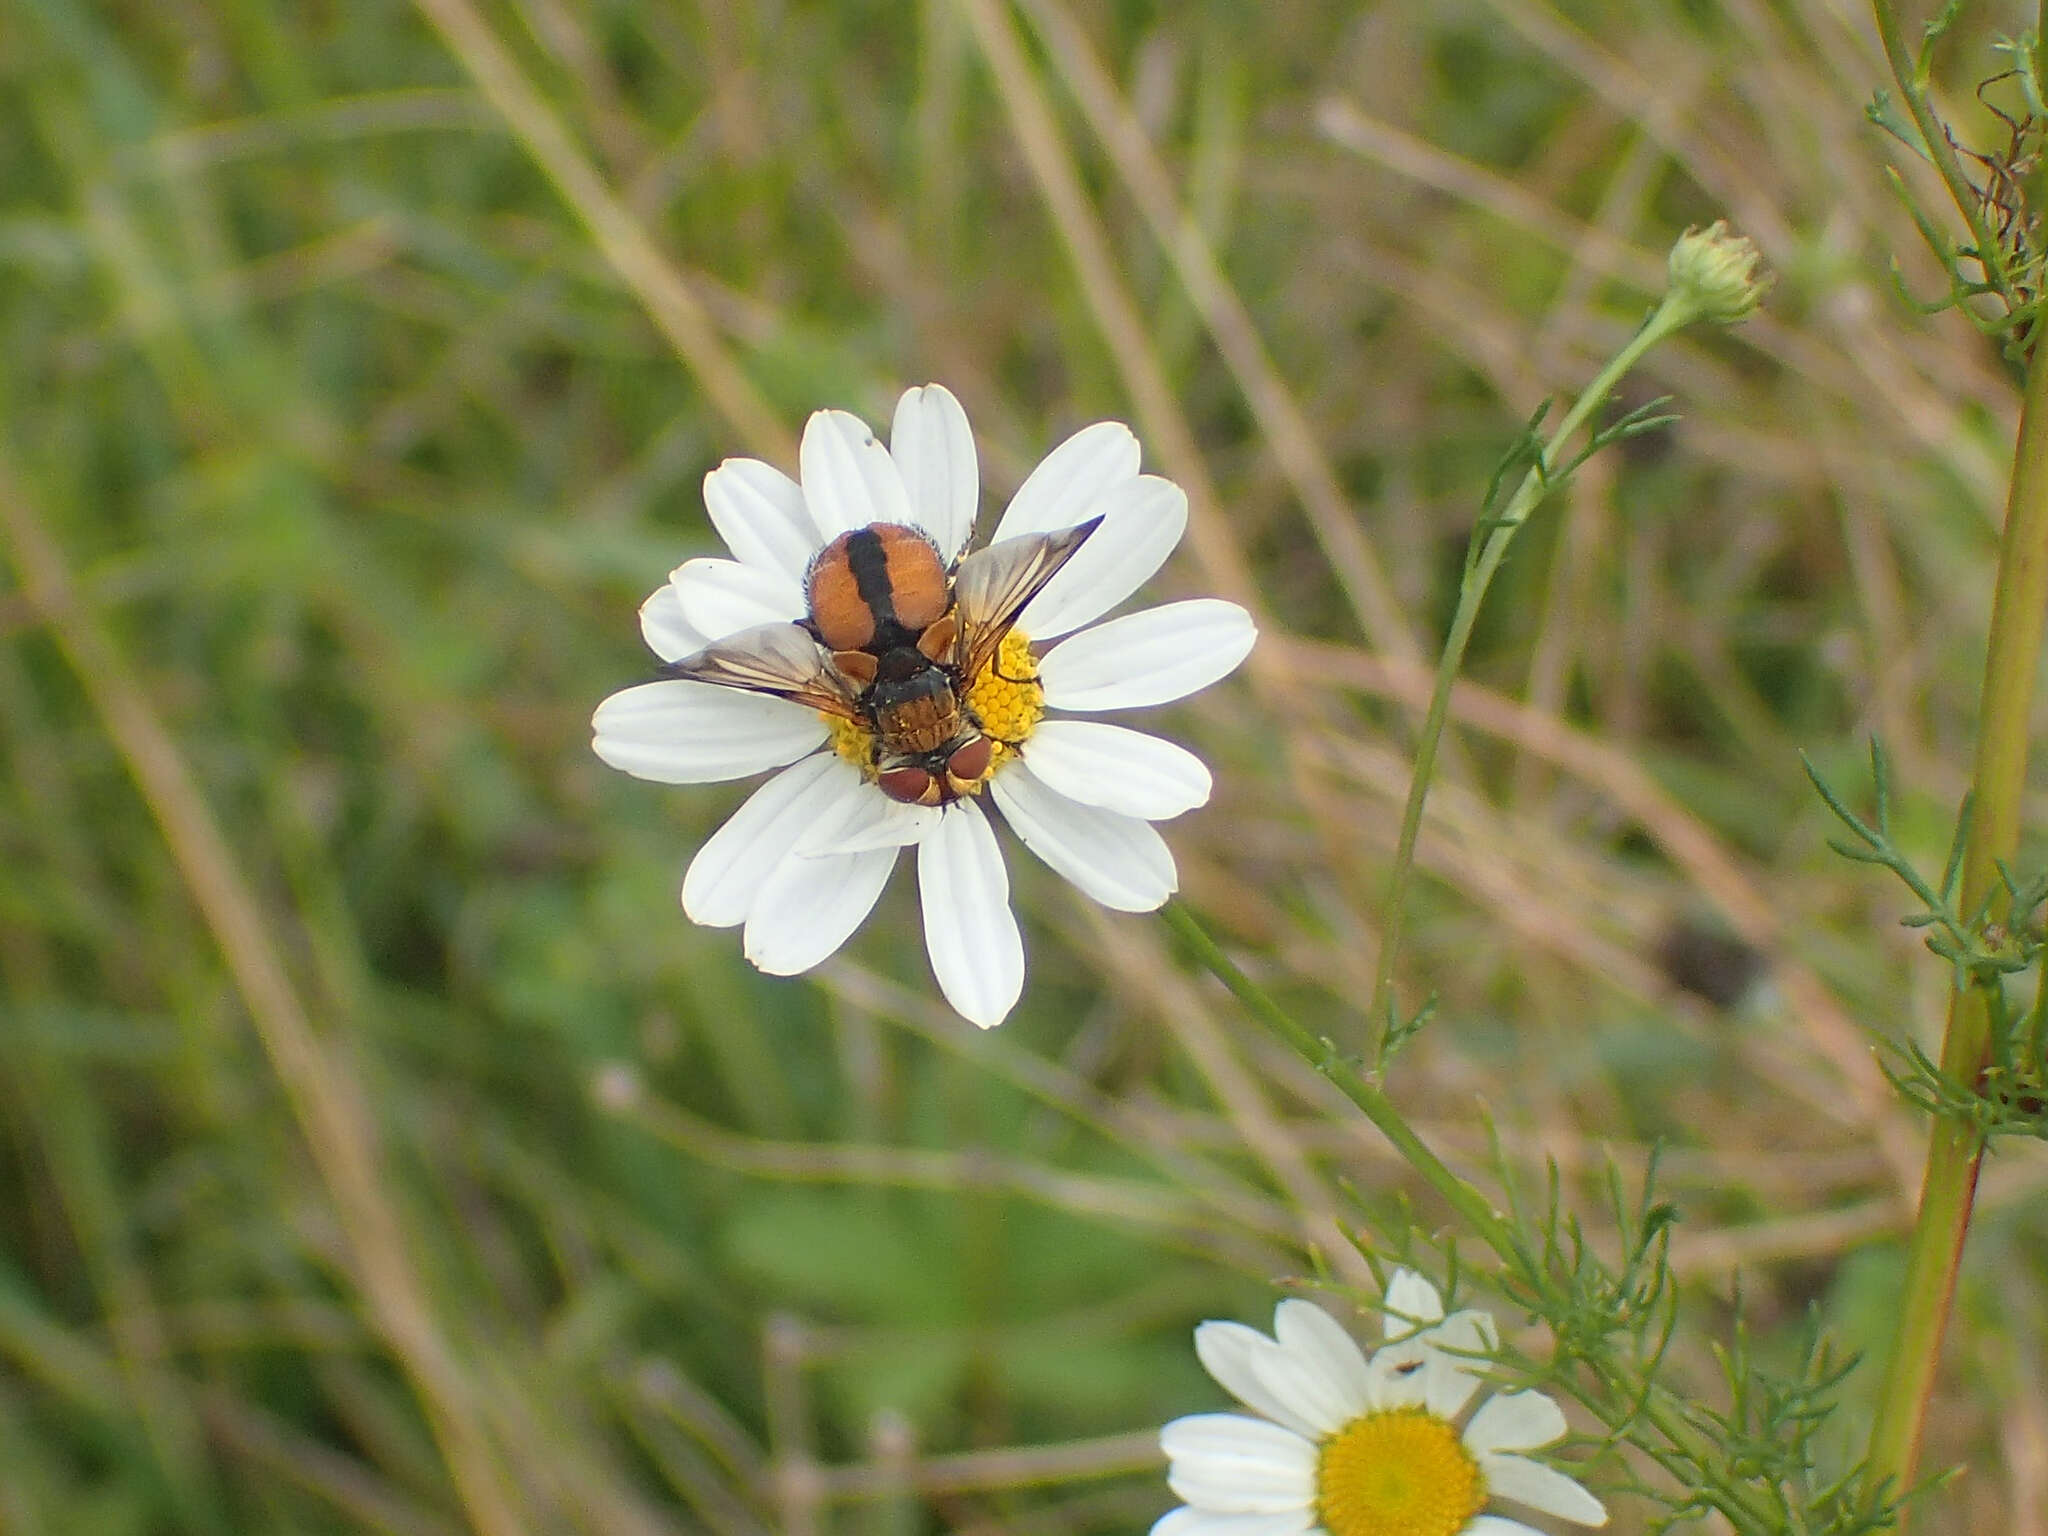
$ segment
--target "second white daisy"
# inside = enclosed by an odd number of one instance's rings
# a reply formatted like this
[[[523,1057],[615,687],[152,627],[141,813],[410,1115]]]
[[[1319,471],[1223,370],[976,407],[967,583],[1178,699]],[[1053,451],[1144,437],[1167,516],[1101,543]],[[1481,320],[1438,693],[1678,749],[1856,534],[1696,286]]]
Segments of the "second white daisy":
[[[1206,1322],[1196,1330],[1196,1352],[1208,1373],[1257,1416],[1217,1413],[1179,1418],[1164,1427],[1160,1441],[1170,1460],[1168,1484],[1184,1504],[1155,1522],[1151,1536],[1536,1536],[1533,1528],[1497,1510],[1502,1503],[1587,1526],[1605,1525],[1606,1508],[1575,1479],[1521,1453],[1552,1444],[1566,1434],[1566,1420],[1554,1400],[1536,1391],[1490,1396],[1464,1419],[1480,1389],[1479,1359],[1497,1347],[1492,1317],[1470,1309],[1445,1317],[1440,1295],[1426,1279],[1406,1270],[1396,1272],[1384,1299],[1388,1343],[1368,1359],[1341,1326],[1311,1302],[1294,1298],[1278,1303],[1272,1338],[1234,1322]]]

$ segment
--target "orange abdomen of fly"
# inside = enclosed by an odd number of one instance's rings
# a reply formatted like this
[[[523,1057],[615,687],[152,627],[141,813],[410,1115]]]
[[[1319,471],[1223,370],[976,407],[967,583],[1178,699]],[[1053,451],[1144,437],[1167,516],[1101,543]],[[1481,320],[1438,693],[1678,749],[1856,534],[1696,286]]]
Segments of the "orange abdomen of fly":
[[[876,654],[915,644],[919,635],[945,613],[951,602],[949,578],[939,550],[921,530],[894,524],[877,524],[843,533],[824,546],[811,562],[805,581],[810,621],[822,643],[833,652],[866,651]]]

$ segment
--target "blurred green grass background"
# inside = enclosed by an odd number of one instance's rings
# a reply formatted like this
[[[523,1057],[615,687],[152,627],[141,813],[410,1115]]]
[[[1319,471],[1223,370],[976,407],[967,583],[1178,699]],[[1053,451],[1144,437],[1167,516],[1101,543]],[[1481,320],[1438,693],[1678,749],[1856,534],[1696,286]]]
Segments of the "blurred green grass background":
[[[1593,1211],[1607,1153],[1634,1177],[1662,1140],[1694,1326],[1673,1365],[1704,1393],[1736,1266],[1767,1354],[1816,1315],[1852,1348],[1879,1348],[1920,1134],[1873,1069],[1869,1037],[1931,1027],[1943,976],[1895,924],[1896,894],[1830,856],[1795,750],[1851,781],[1873,730],[1898,760],[1905,822],[1936,861],[1963,784],[2014,389],[1995,350],[1959,319],[1915,319],[1884,274],[1932,286],[1859,108],[1883,70],[1858,7],[1827,0],[1394,0],[1360,6],[709,3],[0,0],[0,1119],[0,1530],[24,1533],[1135,1532],[1166,1507],[1155,1426],[1220,1401],[1188,1347],[1201,1317],[1266,1318],[1276,1280],[1316,1273],[1371,1288],[1341,1231],[1440,1218],[1378,1145],[1174,959],[1156,922],[1104,914],[1020,857],[1031,980],[1013,1021],[983,1038],[946,1012],[926,977],[908,878],[816,981],[772,982],[677,910],[682,863],[741,792],[661,789],[607,772],[586,750],[594,703],[648,673],[633,607],[681,559],[714,548],[697,485],[727,453],[789,460],[804,413],[828,403],[883,421],[902,386],[940,379],[969,406],[992,503],[1069,429],[1118,416],[1194,498],[1195,531],[1155,590],[1239,595],[1260,609],[1260,665],[1170,719],[1218,770],[1216,803],[1170,828],[1188,896],[1301,1015],[1341,1039],[1356,1031],[1419,697],[1486,476],[1534,407],[1586,379],[1655,297],[1672,235],[1725,214],[1781,274],[1763,317],[1660,353],[1638,384],[1683,413],[1671,433],[1597,462],[1532,525],[1494,592],[1428,828],[1404,992],[1442,994],[1442,1021],[1399,1062],[1397,1098],[1460,1165],[1484,1171],[1483,1104],[1530,1188],[1548,1156]],[[2011,1153],[1992,1165],[1930,1457],[1971,1465],[1944,1530],[2043,1531],[2042,1159]],[[1991,15],[1950,47],[1958,114],[1990,64]]]

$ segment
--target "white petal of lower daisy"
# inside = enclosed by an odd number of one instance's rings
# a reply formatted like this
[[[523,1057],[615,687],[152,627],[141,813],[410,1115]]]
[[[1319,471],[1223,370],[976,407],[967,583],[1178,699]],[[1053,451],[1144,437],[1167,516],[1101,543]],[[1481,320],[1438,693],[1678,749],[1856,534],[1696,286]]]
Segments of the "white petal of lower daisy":
[[[1475,1454],[1522,1451],[1548,1445],[1564,1436],[1568,1427],[1564,1414],[1554,1400],[1539,1391],[1529,1390],[1493,1396],[1482,1404],[1463,1433],[1463,1443]]]
[[[992,828],[977,804],[964,800],[947,809],[936,828],[919,843],[918,878],[926,942],[934,973],[946,998],[958,1013],[984,1030],[999,1025],[1018,1000],[1025,975],[1021,935],[1010,907],[1007,871]]]
[[[1070,436],[1037,465],[1009,503],[990,542],[1074,526],[1092,515],[1090,509],[1101,495],[1136,477],[1142,455],[1137,439],[1124,424],[1107,420],[1090,426]]]
[[[1246,1406],[1282,1426],[1313,1439],[1323,1430],[1296,1410],[1292,1404],[1268,1388],[1256,1364],[1262,1356],[1278,1352],[1279,1346],[1265,1335],[1239,1322],[1207,1321],[1195,1329],[1195,1347],[1199,1360],[1213,1379]]]
[[[1018,627],[1035,639],[1052,639],[1093,622],[1125,599],[1156,572],[1180,541],[1188,521],[1186,492],[1171,482],[1155,476],[1142,476],[1104,493],[1084,514],[1084,518],[1103,514],[1104,520],[1023,610]]]
[[[1445,1419],[1455,1418],[1483,1383],[1461,1367],[1453,1366],[1442,1355],[1433,1355],[1394,1371],[1383,1370],[1384,1363],[1375,1356],[1370,1396],[1374,1411],[1417,1410]]]
[[[1371,1406],[1367,1361],[1347,1331],[1316,1304],[1298,1297],[1280,1301],[1275,1310],[1275,1340],[1304,1373],[1317,1379],[1319,1399],[1333,1406],[1337,1424],[1359,1416]]]
[[[1225,1514],[1185,1506],[1171,1511],[1154,1523],[1148,1536],[1302,1536],[1314,1523],[1314,1511],[1308,1505],[1272,1513],[1250,1514]]]
[[[1255,1352],[1248,1363],[1268,1396],[1286,1402],[1294,1413],[1306,1421],[1317,1438],[1330,1436],[1359,1414],[1363,1404],[1342,1388],[1322,1364],[1300,1352],[1298,1330],[1294,1347],[1279,1343],[1269,1352]],[[1281,1305],[1313,1306],[1297,1301]]]
[[[671,588],[677,593],[684,619],[695,629],[715,641],[760,625],[802,619],[808,610],[801,586],[783,574],[765,567],[716,558],[700,558],[686,562],[671,575]]]
[[[812,520],[825,542],[847,531],[877,523],[913,524],[917,521],[894,459],[863,421],[845,411],[825,410],[812,413],[799,444],[799,465],[803,492]]]
[[[1498,1349],[1499,1337],[1497,1327],[1490,1312],[1475,1308],[1464,1308],[1450,1314],[1426,1335],[1441,1346],[1457,1351],[1482,1354],[1490,1353]]]
[[[710,637],[702,634],[684,616],[679,595],[673,585],[663,585],[642,604],[639,615],[643,636],[650,649],[665,661],[674,661],[700,650],[712,642]]]
[[[1376,1409],[1416,1407],[1424,1402],[1428,1378],[1423,1368],[1432,1357],[1432,1352],[1419,1335],[1408,1340],[1386,1346],[1375,1352],[1370,1361],[1369,1399]]]
[[[594,750],[604,762],[640,778],[669,783],[711,782],[747,776],[794,761],[825,741],[826,729],[816,714],[786,701],[688,681],[665,680],[625,689],[605,699],[593,716]]]
[[[1076,802],[1047,788],[1022,761],[1006,766],[992,781],[993,795],[1013,829],[1034,854],[1093,899],[1115,910],[1138,912],[1156,910],[1177,888],[1177,871],[1169,848],[1147,821]]]
[[[1208,1463],[1195,1464],[1175,1463],[1168,1469],[1167,1482],[1174,1495],[1188,1503],[1219,1513],[1275,1513],[1313,1506],[1314,1495],[1312,1470],[1298,1475],[1252,1474],[1235,1468],[1220,1472]]]
[[[1096,721],[1049,719],[1037,725],[1021,755],[1046,787],[1077,801],[1153,821],[1170,819],[1207,802],[1213,787],[1211,775],[1200,759],[1173,743],[1123,727]]]
[[[896,861],[897,849],[891,848],[811,858],[796,852],[785,856],[761,887],[746,922],[743,947],[747,958],[766,974],[793,975],[814,967],[835,952],[873,909]]]
[[[1385,1319],[1385,1336],[1389,1339],[1401,1338],[1442,1321],[1444,1308],[1440,1293],[1430,1281],[1413,1270],[1403,1268],[1396,1271],[1386,1289],[1382,1302]]]
[[[1450,1419],[1461,1413],[1481,1384],[1479,1373],[1484,1367],[1483,1357],[1497,1346],[1497,1337],[1490,1314],[1474,1310],[1461,1310],[1412,1342],[1426,1347],[1426,1356],[1417,1375],[1421,1388],[1423,1405],[1439,1418]]]
[[[1193,599],[1147,610],[1111,620],[1072,636],[1052,648],[1041,661],[1040,676],[1048,706],[1064,710],[1087,711],[1141,707],[1173,701],[1207,686],[1232,671],[1249,652],[1257,636],[1249,614],[1241,606],[1219,599]]]
[[[1314,1505],[1317,1448],[1309,1441],[1264,1421],[1226,1414],[1196,1415],[1168,1423],[1161,1432],[1161,1443],[1171,1460],[1168,1481],[1175,1494],[1188,1504],[1219,1513],[1272,1513]]]
[[[899,401],[892,425],[889,451],[898,468],[916,521],[931,535],[948,564],[958,557],[971,537],[979,502],[980,487],[977,451],[965,411],[955,397],[942,386],[934,384],[906,391]]]
[[[726,460],[705,476],[702,493],[711,521],[735,557],[746,564],[779,573],[791,581],[801,583],[810,560],[821,543],[800,486],[781,471],[760,460],[736,458]]]
[[[836,799],[848,788],[861,789],[860,775],[849,765],[829,754],[818,754],[800,761],[762,784],[702,846],[688,866],[680,893],[684,910],[693,921],[710,928],[735,926],[744,922],[763,883],[821,816],[830,816]]]
[[[1489,1494],[1582,1526],[1604,1526],[1609,1516],[1602,1502],[1575,1480],[1562,1472],[1523,1457],[1496,1453],[1477,1457]]]
[[[1521,1522],[1501,1516],[1483,1514],[1473,1519],[1471,1523],[1461,1529],[1460,1536],[1545,1536],[1542,1532]]]
[[[1313,1473],[1317,1450],[1310,1439],[1266,1420],[1228,1413],[1208,1413],[1175,1418],[1161,1429],[1160,1446],[1171,1460],[1245,1461],[1269,1465],[1286,1472]]]

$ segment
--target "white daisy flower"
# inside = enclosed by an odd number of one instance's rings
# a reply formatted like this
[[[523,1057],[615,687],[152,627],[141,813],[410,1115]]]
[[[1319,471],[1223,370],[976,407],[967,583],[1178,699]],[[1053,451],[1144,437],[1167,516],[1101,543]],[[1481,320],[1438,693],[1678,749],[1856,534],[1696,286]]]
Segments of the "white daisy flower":
[[[1151,1536],[1538,1536],[1531,1526],[1493,1511],[1500,1502],[1585,1526],[1605,1525],[1606,1508],[1576,1480],[1522,1453],[1560,1440],[1568,1426],[1555,1401],[1535,1390],[1490,1396],[1464,1419],[1482,1384],[1476,1359],[1497,1347],[1492,1317],[1470,1309],[1445,1317],[1440,1294],[1425,1278],[1403,1269],[1394,1275],[1383,1302],[1388,1343],[1368,1360],[1341,1325],[1302,1298],[1279,1302],[1272,1338],[1239,1323],[1210,1321],[1196,1328],[1196,1353],[1211,1376],[1260,1417],[1215,1412],[1176,1419],[1161,1431],[1171,1489],[1186,1503],[1155,1522]]]
[[[1139,473],[1140,445],[1125,425],[1104,421],[1074,434],[1037,466],[1005,509],[986,548],[967,554],[979,505],[978,457],[963,408],[945,388],[931,384],[901,397],[887,448],[858,417],[826,409],[809,418],[799,447],[800,484],[760,460],[729,459],[705,477],[705,507],[735,559],[690,559],[641,607],[642,634],[667,666],[690,674],[616,692],[596,710],[594,748],[603,761],[639,777],[667,783],[718,782],[778,769],[695,854],[681,886],[685,913],[705,926],[743,926],[746,957],[769,974],[799,974],[832,955],[873,908],[902,847],[916,846],[926,943],[938,983],[951,1006],[982,1028],[1000,1023],[1021,994],[1024,958],[1004,861],[983,802],[991,800],[1026,847],[1097,902],[1121,911],[1155,910],[1178,887],[1174,858],[1153,825],[1206,803],[1212,785],[1207,767],[1178,745],[1113,723],[1060,717],[1166,704],[1227,676],[1248,654],[1256,632],[1243,607],[1211,598],[1176,602],[1097,623],[1159,568],[1186,529],[1187,497],[1171,481]],[[961,715],[960,755],[905,756],[875,715],[875,662],[823,644],[849,622],[876,632],[869,651],[883,653],[883,630],[908,615],[917,625],[887,631],[940,669]],[[1035,551],[1040,574],[1004,589],[1030,600],[985,631],[992,652],[968,674],[969,598],[1030,567],[1020,556]],[[911,616],[898,559],[930,561],[939,605],[959,600],[960,650],[948,649],[930,603]],[[753,692],[770,682],[808,673],[814,683]],[[819,574],[836,560],[837,589]]]

